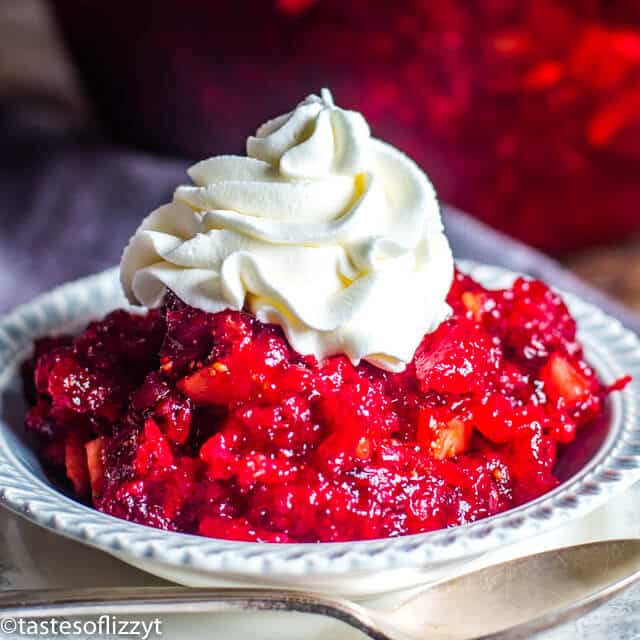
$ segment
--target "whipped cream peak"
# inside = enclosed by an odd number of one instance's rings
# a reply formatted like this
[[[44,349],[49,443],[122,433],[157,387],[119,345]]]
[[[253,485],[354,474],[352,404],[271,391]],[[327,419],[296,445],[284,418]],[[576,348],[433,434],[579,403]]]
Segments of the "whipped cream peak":
[[[152,307],[160,305],[167,288],[189,304],[209,312],[246,308],[260,320],[281,325],[292,347],[302,354],[311,354],[320,359],[342,352],[356,365],[363,359],[389,371],[401,371],[411,359],[424,334],[433,331],[451,312],[445,301],[453,276],[453,259],[441,223],[435,191],[424,173],[404,153],[372,137],[362,114],[335,106],[330,91],[323,89],[320,96],[310,95],[289,112],[266,122],[247,141],[247,156],[217,156],[195,164],[188,172],[193,184],[176,188],[173,201],[148,215],[123,252],[120,278],[129,301]]]
[[[341,175],[353,175],[367,170],[370,157],[369,149],[370,131],[368,124],[360,113],[336,108],[329,89],[323,89],[320,97],[311,94],[291,112],[268,121],[257,129],[256,135],[247,139],[247,156],[266,162],[277,168],[282,177],[296,179],[322,179],[332,174]]]

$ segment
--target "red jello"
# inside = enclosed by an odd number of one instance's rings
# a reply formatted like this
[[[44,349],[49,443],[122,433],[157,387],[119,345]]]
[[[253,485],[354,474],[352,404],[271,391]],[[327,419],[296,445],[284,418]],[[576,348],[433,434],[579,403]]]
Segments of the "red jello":
[[[35,434],[40,456],[48,466],[66,475],[74,492],[108,514],[160,528],[224,538],[276,542],[368,539],[422,532],[467,523],[501,512],[545,493],[559,484],[554,472],[557,449],[572,441],[581,427],[601,416],[606,395],[610,392],[584,360],[574,322],[562,300],[541,282],[518,279],[511,289],[488,291],[465,275],[457,274],[449,298],[454,315],[423,340],[406,372],[394,375],[364,363],[356,367],[340,355],[320,362],[292,351],[278,326],[265,325],[243,311],[208,314],[188,306],[169,292],[162,309],[140,317],[119,310],[92,324],[80,336],[41,340],[27,369],[28,393],[35,401],[26,418],[27,429]]]

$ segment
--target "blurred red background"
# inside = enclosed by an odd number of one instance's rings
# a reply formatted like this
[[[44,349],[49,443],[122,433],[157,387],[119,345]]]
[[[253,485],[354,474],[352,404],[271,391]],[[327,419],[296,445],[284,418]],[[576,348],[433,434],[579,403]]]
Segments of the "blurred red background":
[[[219,0],[104,2],[97,0],[53,0],[55,14],[81,74],[83,83],[114,133],[126,142],[161,151],[200,157],[222,152],[240,152],[247,134],[267,117],[283,112],[309,93],[329,85],[338,104],[363,111],[375,134],[392,142],[415,158],[431,176],[442,199],[531,244],[555,253],[621,238],[640,227],[640,3],[636,0],[475,0],[379,0]]]

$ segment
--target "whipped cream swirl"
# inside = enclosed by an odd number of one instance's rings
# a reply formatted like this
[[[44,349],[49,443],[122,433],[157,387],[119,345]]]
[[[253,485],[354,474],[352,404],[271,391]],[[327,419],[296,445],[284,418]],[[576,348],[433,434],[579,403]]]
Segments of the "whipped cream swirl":
[[[434,330],[451,312],[445,300],[453,277],[453,258],[443,230],[434,189],[423,172],[406,156],[393,147],[371,137],[369,127],[361,114],[336,107],[329,92],[323,89],[321,97],[310,95],[291,112],[264,123],[247,141],[247,156],[217,156],[194,165],[188,172],[194,184],[177,188],[172,202],[159,208],[145,219],[125,249],[121,264],[121,280],[129,301],[151,307],[160,306],[167,287],[188,304],[209,312],[248,308],[260,321],[280,324],[293,348],[301,354],[311,354],[320,359],[342,352],[356,365],[363,359],[389,371],[403,371],[425,334]]]

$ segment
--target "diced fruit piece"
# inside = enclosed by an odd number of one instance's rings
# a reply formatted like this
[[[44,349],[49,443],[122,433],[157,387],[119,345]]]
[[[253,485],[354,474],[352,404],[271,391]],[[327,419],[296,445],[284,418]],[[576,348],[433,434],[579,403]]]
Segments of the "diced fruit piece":
[[[78,438],[73,435],[67,438],[65,449],[65,459],[66,475],[72,482],[76,495],[83,496],[89,492],[90,485],[89,480],[89,472],[87,464],[87,458],[83,442]]]
[[[196,404],[207,405],[225,405],[232,394],[233,381],[228,368],[223,362],[216,362],[202,368],[178,382],[178,388],[187,396],[193,400]]]
[[[544,383],[546,391],[551,399],[556,401],[562,399],[566,404],[571,405],[587,397],[591,391],[592,385],[589,379],[573,364],[564,356],[558,353],[553,353],[550,358],[541,371],[540,376]]]
[[[417,439],[420,444],[427,447],[433,457],[439,460],[453,457],[465,452],[468,448],[473,429],[471,424],[460,419],[454,417],[444,422],[437,419],[432,412],[420,412],[417,433]]]
[[[368,438],[362,437],[358,442],[356,449],[355,455],[359,458],[365,460],[371,457],[371,443]]]
[[[483,295],[477,292],[465,291],[461,297],[462,302],[466,308],[471,314],[475,321],[480,322],[482,316],[483,302]]]
[[[431,451],[433,456],[437,459],[449,458],[460,454],[467,450],[472,431],[471,425],[457,419],[452,419],[444,426],[439,428],[436,437],[431,444]]]
[[[104,482],[104,453],[105,437],[99,437],[90,441],[85,444],[86,456],[92,496],[97,496],[101,493]]]

